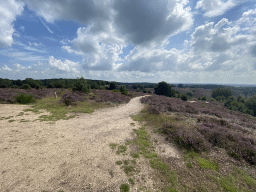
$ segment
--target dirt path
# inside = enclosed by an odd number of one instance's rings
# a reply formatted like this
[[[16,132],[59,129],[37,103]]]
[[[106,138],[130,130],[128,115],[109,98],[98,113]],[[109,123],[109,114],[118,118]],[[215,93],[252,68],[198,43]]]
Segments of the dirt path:
[[[141,111],[143,107],[139,100],[142,97],[136,97],[127,104],[123,104],[118,107],[98,110],[91,114],[80,114],[73,119],[67,120],[60,120],[53,124],[47,124],[50,122],[31,122],[43,114],[37,115],[31,112],[26,112],[21,116],[16,116],[24,109],[30,107],[23,105],[0,105],[0,117],[15,116],[10,120],[16,120],[13,122],[7,122],[11,119],[1,120],[0,123],[0,191],[53,191],[63,190],[64,192],[73,191],[118,191],[121,184],[126,183],[129,179],[116,163],[117,160],[132,159],[131,155],[117,155],[115,151],[110,148],[109,143],[115,143],[124,145],[126,141],[136,137],[132,130],[140,128],[138,123],[133,121],[130,116]],[[149,187],[153,187],[153,182],[150,178],[151,169],[141,157],[138,162],[142,169],[138,176],[138,181]],[[131,187],[131,191],[136,191],[138,187],[138,183]],[[20,122],[21,119],[30,120],[30,122]],[[131,152],[128,146],[127,153]],[[135,122],[135,127],[130,124]]]

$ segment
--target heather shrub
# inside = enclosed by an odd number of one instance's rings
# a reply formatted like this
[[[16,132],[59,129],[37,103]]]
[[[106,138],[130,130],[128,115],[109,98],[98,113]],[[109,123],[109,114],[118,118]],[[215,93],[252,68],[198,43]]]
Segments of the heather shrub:
[[[198,128],[198,130],[212,145],[227,149],[227,153],[232,157],[239,159],[243,158],[245,160],[251,164],[256,164],[256,150],[255,143],[256,145],[256,140],[247,136],[243,136],[243,134],[242,133],[234,132],[227,128],[220,126],[219,126],[214,123],[210,123],[204,122],[200,128]]]
[[[140,89],[137,89],[136,92],[140,92]]]
[[[143,93],[147,93],[147,92],[144,88]]]
[[[198,132],[199,131],[189,129],[185,127],[181,127],[175,128],[167,124],[164,124],[164,125],[161,129],[163,133],[168,134],[167,139],[174,142],[181,147],[191,151],[191,150],[197,152],[209,151],[211,147],[211,146],[206,140],[203,136],[203,135]]]
[[[147,92],[151,94],[153,92],[151,90],[147,90],[149,91]]]
[[[71,93],[72,92],[66,92],[62,97],[60,101],[64,103],[64,104],[68,106],[71,105],[76,105],[78,101],[84,101],[85,99],[85,97],[75,92]]]
[[[17,100],[15,101],[21,104],[26,104],[31,103],[35,101],[33,95],[21,93],[20,93],[16,96],[15,100]]]
[[[31,86],[28,84],[23,84],[22,89],[31,89]]]

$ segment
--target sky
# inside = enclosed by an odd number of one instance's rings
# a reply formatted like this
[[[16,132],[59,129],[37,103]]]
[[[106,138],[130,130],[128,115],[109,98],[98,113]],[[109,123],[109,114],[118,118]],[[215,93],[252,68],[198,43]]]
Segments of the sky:
[[[146,82],[157,83],[163,81],[170,83],[204,83],[227,84],[256,84],[256,0],[250,0],[0,0],[0,78],[19,79],[31,78],[36,79],[71,78],[83,77],[87,79],[123,82]]]

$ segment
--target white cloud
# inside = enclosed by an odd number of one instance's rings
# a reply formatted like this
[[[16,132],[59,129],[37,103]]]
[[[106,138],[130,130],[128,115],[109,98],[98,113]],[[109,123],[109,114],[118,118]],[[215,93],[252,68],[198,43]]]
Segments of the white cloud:
[[[7,71],[12,71],[11,68],[10,69],[7,65],[3,65],[5,66],[0,69]]]
[[[7,1],[1,0],[0,5],[0,47],[4,47],[11,46],[13,42],[13,40],[12,36],[15,31],[12,24],[16,19],[16,16],[21,15],[23,11],[23,9],[24,3],[19,2],[15,0],[9,0]]]
[[[20,30],[24,32],[25,28],[25,27],[21,25],[20,28]]]
[[[197,2],[196,9],[201,9],[206,12],[205,13],[204,16],[211,17],[213,17],[218,16],[223,14],[228,10],[232,8],[238,4],[240,0],[226,0],[228,1],[222,0],[201,0]]]
[[[51,66],[52,68],[57,69],[64,72],[69,72],[78,73],[78,68],[77,70],[78,65],[79,64],[68,60],[66,60],[63,62],[60,60],[54,59],[53,55],[52,57],[51,55],[48,59],[47,64]]]

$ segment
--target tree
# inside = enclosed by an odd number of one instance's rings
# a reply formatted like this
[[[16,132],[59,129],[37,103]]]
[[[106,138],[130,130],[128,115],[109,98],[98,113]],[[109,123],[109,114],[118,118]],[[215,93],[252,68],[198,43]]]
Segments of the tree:
[[[82,77],[81,78],[77,78],[75,82],[75,84],[73,90],[74,91],[78,91],[86,93],[88,93],[92,90],[91,89],[90,85],[88,85],[86,80]]]
[[[137,89],[139,87],[135,84],[133,84],[132,87],[132,89]]]
[[[27,78],[23,81],[25,81],[25,83],[30,85],[32,89],[33,88],[36,88],[37,84],[38,85],[40,84],[37,82],[32,78]]]
[[[253,96],[252,96],[247,100],[245,104],[246,106],[249,110],[247,111],[252,111],[254,116],[256,116],[256,95],[255,95]]]
[[[188,92],[185,94],[189,97],[192,97],[194,95],[190,92]]]
[[[54,88],[54,87],[53,83],[48,83],[47,86],[47,88]]]
[[[91,85],[91,89],[99,89],[100,87],[96,82],[92,82]]]
[[[219,88],[212,90],[212,95],[211,96],[215,99],[219,96],[224,96],[226,99],[230,96],[232,96],[232,90],[228,88]]]
[[[245,101],[243,97],[239,95],[237,98],[237,102],[245,103]]]
[[[125,85],[121,85],[120,88],[120,92],[125,95],[129,94],[128,93],[128,90]]]
[[[188,99],[186,95],[182,94],[181,96],[181,100],[186,101],[188,100],[186,99]]]
[[[163,82],[158,83],[156,87],[155,89],[154,87],[155,93],[155,94],[159,95],[163,95],[169,97],[174,97],[175,95],[175,91],[172,89],[171,88],[166,82],[162,81]]]
[[[55,87],[58,88],[63,88],[63,83],[61,81],[57,81],[55,84]]]
[[[179,84],[178,87],[179,88],[183,88],[183,84]]]
[[[31,86],[28,84],[23,84],[22,89],[31,89]]]
[[[109,90],[113,90],[116,89],[116,83],[115,82],[111,82],[110,85]]]

